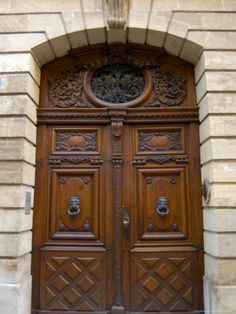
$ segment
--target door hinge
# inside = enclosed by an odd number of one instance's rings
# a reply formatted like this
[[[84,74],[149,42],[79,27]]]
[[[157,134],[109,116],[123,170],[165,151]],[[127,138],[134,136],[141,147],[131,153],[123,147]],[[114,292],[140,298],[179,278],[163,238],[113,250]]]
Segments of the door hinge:
[[[39,167],[43,165],[44,161],[43,159],[37,159],[36,162],[36,167]]]

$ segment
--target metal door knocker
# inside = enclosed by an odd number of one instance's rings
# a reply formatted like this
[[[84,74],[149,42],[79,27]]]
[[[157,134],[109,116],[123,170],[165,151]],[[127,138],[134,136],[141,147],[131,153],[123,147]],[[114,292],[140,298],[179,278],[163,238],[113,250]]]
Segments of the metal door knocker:
[[[163,216],[167,216],[168,215],[170,210],[169,209],[167,205],[168,205],[168,198],[163,196],[157,198],[157,206],[156,210],[159,215],[163,217]]]
[[[70,196],[69,203],[68,214],[72,217],[73,217],[79,214],[80,212],[80,201],[79,197],[72,196],[71,198]]]

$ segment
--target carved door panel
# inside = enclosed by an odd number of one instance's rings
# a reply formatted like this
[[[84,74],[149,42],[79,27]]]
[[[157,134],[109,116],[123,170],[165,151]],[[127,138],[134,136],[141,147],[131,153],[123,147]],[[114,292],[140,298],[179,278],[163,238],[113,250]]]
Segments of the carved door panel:
[[[136,45],[108,47],[102,45],[91,47],[91,51],[82,49],[71,52],[69,56],[45,66],[42,71],[41,105],[38,111],[38,138],[33,247],[33,313],[55,314],[96,313],[104,314],[145,313],[198,313],[202,308],[202,225],[200,195],[198,112],[194,102],[192,67],[186,63],[163,54],[161,50]]]
[[[130,311],[139,313],[154,312],[163,312],[167,313],[176,312],[193,312],[198,309],[201,297],[201,276],[200,251],[201,239],[198,233],[200,220],[198,212],[199,204],[196,198],[199,193],[194,186],[198,179],[195,175],[199,171],[192,154],[197,140],[192,137],[197,127],[182,124],[143,125],[133,126],[126,129],[130,139],[128,162],[124,161],[124,175],[129,183],[125,185],[124,200],[125,208],[123,212],[123,220],[127,211],[129,212],[130,230],[123,226],[124,239],[123,240],[125,260],[123,266],[127,273],[127,277],[124,286],[125,299]],[[196,180],[193,185],[190,180]]]

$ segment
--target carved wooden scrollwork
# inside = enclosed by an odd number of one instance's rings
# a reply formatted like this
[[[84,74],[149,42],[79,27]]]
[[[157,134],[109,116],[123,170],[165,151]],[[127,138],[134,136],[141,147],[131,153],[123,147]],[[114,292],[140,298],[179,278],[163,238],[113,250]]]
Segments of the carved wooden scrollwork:
[[[153,70],[153,88],[155,95],[153,101],[147,104],[146,107],[167,107],[180,106],[187,94],[187,90],[186,86],[187,78],[184,76],[177,76],[174,71],[163,71],[158,68]]]
[[[56,139],[56,150],[59,151],[96,151],[97,147],[96,146],[96,132],[84,133],[78,132],[68,133],[62,132],[57,132]]]
[[[180,132],[181,131],[177,131],[175,132],[140,132],[139,134],[140,146],[140,151],[152,151],[150,152],[157,151],[168,151],[179,150],[181,149]]]

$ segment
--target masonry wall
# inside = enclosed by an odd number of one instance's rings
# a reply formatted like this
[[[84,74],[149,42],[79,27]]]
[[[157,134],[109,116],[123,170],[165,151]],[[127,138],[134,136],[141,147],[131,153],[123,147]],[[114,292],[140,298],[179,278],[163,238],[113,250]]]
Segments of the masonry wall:
[[[235,313],[236,303],[236,133],[236,0],[126,0],[127,23],[125,29],[108,30],[106,21],[108,8],[105,0],[0,0],[0,312],[4,314],[29,314],[31,298],[31,274],[30,267],[31,261],[32,213],[26,214],[24,209],[26,190],[32,193],[32,206],[35,178],[36,124],[36,110],[39,103],[40,75],[40,66],[65,54],[72,48],[98,43],[115,41],[145,43],[164,48],[169,52],[195,64],[195,74],[197,103],[200,109],[200,128],[202,179],[208,178],[211,186],[211,198],[208,204],[204,203],[205,273],[205,305],[206,313]]]

